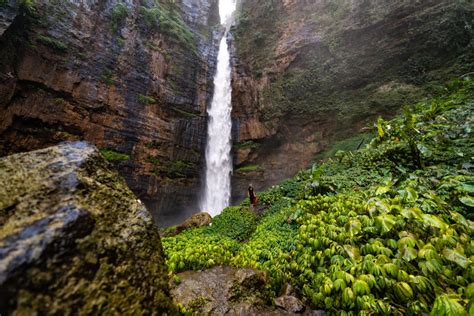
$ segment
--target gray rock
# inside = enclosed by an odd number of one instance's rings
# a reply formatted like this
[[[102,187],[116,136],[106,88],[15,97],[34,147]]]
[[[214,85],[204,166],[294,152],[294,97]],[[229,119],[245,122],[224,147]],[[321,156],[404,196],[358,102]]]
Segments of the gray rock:
[[[265,304],[261,297],[265,297],[265,278],[263,273],[249,269],[237,269],[229,267],[219,266],[200,272],[196,272],[190,271],[177,274],[181,280],[180,284],[170,291],[175,302],[180,303],[186,307],[191,307],[195,311],[202,314],[211,315],[249,315],[269,308]]]
[[[151,216],[118,175],[109,169],[109,165],[100,155],[95,147],[84,142],[75,142],[26,153],[17,154],[0,159],[0,315],[17,314],[129,314],[176,311],[170,299],[167,281],[167,270],[164,262],[160,238]]]
[[[275,299],[274,302],[276,306],[283,309],[288,312],[293,313],[302,313],[305,309],[305,305],[297,298],[293,296],[285,295],[286,296],[281,296]]]

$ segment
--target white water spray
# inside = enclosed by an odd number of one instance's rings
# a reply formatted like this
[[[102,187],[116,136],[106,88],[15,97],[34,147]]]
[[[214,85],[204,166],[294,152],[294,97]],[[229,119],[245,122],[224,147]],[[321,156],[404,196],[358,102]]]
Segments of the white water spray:
[[[233,13],[236,7],[236,0],[219,0],[219,8],[221,24],[227,29],[220,43],[217,61],[217,70],[214,79],[214,93],[211,105],[207,111],[209,117],[206,150],[206,164],[205,185],[200,207],[202,211],[207,211],[212,217],[220,214],[223,209],[229,205],[231,192],[231,174],[232,170],[231,149],[231,130],[232,126],[231,117],[231,77],[230,56],[226,39],[232,20]]]

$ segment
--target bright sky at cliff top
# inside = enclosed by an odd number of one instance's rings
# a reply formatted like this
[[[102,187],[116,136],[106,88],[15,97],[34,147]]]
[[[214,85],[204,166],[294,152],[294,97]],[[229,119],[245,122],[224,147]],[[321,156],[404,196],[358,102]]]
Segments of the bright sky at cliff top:
[[[219,0],[219,9],[221,24],[225,24],[225,23],[235,10],[236,6],[236,0]]]

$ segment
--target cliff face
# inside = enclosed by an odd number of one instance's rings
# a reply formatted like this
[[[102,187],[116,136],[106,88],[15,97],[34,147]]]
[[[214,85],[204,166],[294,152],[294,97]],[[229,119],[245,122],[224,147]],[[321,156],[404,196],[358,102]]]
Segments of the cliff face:
[[[345,138],[356,133],[379,115],[385,116],[394,115],[402,105],[419,99],[439,89],[439,83],[455,75],[461,75],[474,70],[473,37],[474,3],[463,1],[397,1],[324,1],[274,0],[268,1],[242,0],[237,23],[233,30],[234,38],[233,106],[235,151],[234,162],[236,166],[233,181],[233,195],[236,200],[243,197],[246,185],[251,181],[258,189],[277,183],[309,165],[316,154],[325,148],[332,141]]]
[[[35,5],[21,5],[12,0],[0,3],[0,118],[0,155],[40,148],[65,140],[85,139],[97,145],[114,164],[136,194],[146,202],[156,218],[159,213],[164,224],[169,212],[175,222],[186,216],[183,211],[192,210],[200,187],[200,176],[206,132],[205,108],[212,96],[212,79],[216,62],[218,29],[218,11],[217,0],[183,1],[162,0],[158,1],[65,1],[55,5],[48,1],[36,1]]]

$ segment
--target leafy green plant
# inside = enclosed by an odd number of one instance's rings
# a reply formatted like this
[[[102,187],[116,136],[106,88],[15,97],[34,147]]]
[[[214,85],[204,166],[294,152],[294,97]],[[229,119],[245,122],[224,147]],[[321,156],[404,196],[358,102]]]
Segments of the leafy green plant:
[[[37,37],[37,41],[42,44],[51,48],[59,52],[66,52],[68,48],[66,44],[59,40],[48,36],[42,35],[41,35]]]
[[[248,198],[241,207],[227,209],[215,218],[212,226],[202,229],[192,229],[174,237],[162,239],[170,268],[174,272],[190,269],[196,270],[216,265],[229,265],[259,269],[267,272],[274,296],[283,284],[288,281],[313,308],[323,309],[329,314],[469,315],[474,312],[474,254],[472,214],[474,195],[474,169],[471,162],[473,132],[472,115],[474,108],[474,82],[467,78],[441,96],[413,105],[409,113],[387,121],[379,121],[384,136],[378,135],[370,146],[356,151],[340,160],[329,159],[266,191],[257,193],[261,203],[266,209],[261,218],[254,222],[241,213],[248,204]],[[413,144],[418,149],[420,157],[427,166],[417,162],[412,150]]]
[[[238,173],[256,172],[263,171],[263,169],[261,166],[257,165],[245,165],[247,166],[243,166],[236,169],[235,172]]]
[[[155,104],[156,102],[157,101],[153,98],[152,97],[140,94],[139,93],[138,99],[141,104],[146,105]]]
[[[121,161],[130,160],[130,156],[128,154],[115,151],[115,150],[104,148],[106,149],[100,149],[100,152],[105,159],[109,161]]]
[[[238,150],[241,149],[251,149],[258,148],[259,146],[259,144],[251,140],[247,140],[233,145],[234,149]]]
[[[111,18],[112,28],[114,32],[118,30],[118,29],[124,22],[128,15],[128,9],[126,5],[122,3],[117,4],[113,7],[112,12]]]
[[[243,241],[249,238],[255,229],[257,224],[258,218],[253,212],[246,208],[242,207],[229,207],[224,209],[222,213],[214,217],[212,225],[210,231],[214,233],[219,235],[228,237],[237,241]]]

